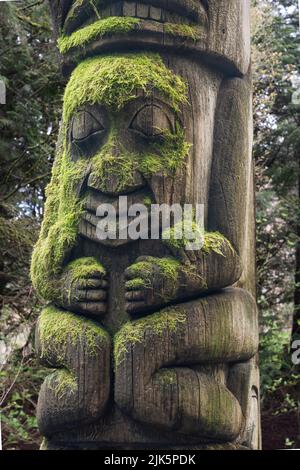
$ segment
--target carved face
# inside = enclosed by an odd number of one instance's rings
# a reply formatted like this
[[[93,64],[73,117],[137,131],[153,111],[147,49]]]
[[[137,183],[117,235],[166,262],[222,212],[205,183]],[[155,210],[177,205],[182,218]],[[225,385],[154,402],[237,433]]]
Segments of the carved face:
[[[189,151],[189,145],[185,140],[185,134],[179,106],[186,102],[186,87],[184,81],[165,66],[158,55],[148,55],[138,56],[133,55],[123,56],[114,56],[94,59],[82,64],[81,68],[87,67],[89,80],[85,80],[84,75],[79,67],[72,76],[66,92],[64,113],[68,123],[67,141],[72,165],[86,166],[86,171],[82,178],[80,194],[85,200],[82,232],[86,235],[93,231],[91,237],[95,239],[94,232],[99,220],[96,216],[97,207],[101,204],[110,203],[117,208],[120,195],[129,195],[129,203],[144,203],[145,199],[159,203],[157,195],[152,189],[152,179],[174,180],[178,171],[183,167]]]
[[[115,17],[134,18],[141,20],[141,26],[146,30],[157,25],[166,23],[176,25],[206,26],[208,20],[207,16],[208,8],[208,4],[207,0],[144,0],[137,1],[129,0],[108,0],[94,1],[92,6],[90,0],[74,1],[66,17],[64,24],[64,33],[69,34],[89,24],[96,22],[99,18],[103,19]]]
[[[64,57],[64,63],[66,71],[71,68],[84,58],[112,50],[116,51],[132,50],[132,48],[144,49],[169,50],[180,53],[185,52],[192,53],[194,57],[213,63],[216,67],[244,74],[248,69],[250,61],[249,26],[249,0],[190,0],[142,0],[138,2],[131,0],[96,0],[92,2],[86,0],[60,2],[60,7],[53,7],[55,21],[59,24],[60,37],[58,41],[60,50]]]

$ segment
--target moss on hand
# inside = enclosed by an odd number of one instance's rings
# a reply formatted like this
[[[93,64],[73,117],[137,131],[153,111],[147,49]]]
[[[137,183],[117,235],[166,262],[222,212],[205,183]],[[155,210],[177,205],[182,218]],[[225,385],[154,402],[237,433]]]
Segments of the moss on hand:
[[[89,25],[76,31],[69,36],[63,36],[58,39],[58,46],[61,53],[65,53],[75,47],[82,47],[94,40],[103,38],[103,37],[115,34],[125,34],[138,28],[140,23],[139,18],[127,17],[110,17],[101,19],[92,24]]]
[[[127,289],[139,288],[146,289],[144,288],[153,289],[154,287],[155,281],[159,275],[162,282],[162,286],[163,291],[161,294],[165,301],[170,300],[174,295],[178,287],[178,279],[181,266],[181,262],[173,258],[158,258],[148,256],[147,260],[138,262],[134,264],[130,267],[130,271],[133,276],[137,276],[132,280],[127,282],[126,285]]]
[[[59,309],[53,306],[47,306],[42,312],[39,319],[39,336],[41,348],[41,357],[47,359],[48,353],[50,349],[55,351],[58,358],[63,366],[64,360],[64,355],[68,344],[77,345],[80,343],[86,346],[87,355],[94,356],[98,353],[102,343],[108,340],[108,333],[104,330],[96,323],[91,320],[79,316]]]
[[[192,40],[196,42],[197,41],[201,38],[201,34],[202,30],[197,26],[185,24],[168,23],[164,23],[164,32],[169,35],[180,38]]]
[[[145,280],[141,278],[136,278],[126,282],[126,286],[127,290],[134,290],[143,289],[147,287],[147,284]]]
[[[114,342],[114,352],[115,366],[117,367],[125,358],[126,353],[129,352],[130,348],[136,344],[144,342],[146,334],[151,334],[157,336],[162,336],[165,332],[172,333],[176,333],[182,324],[186,323],[187,319],[187,315],[185,311],[182,307],[170,307],[162,311],[138,320],[126,323],[118,333],[116,334]]]
[[[127,54],[116,54],[88,59],[79,64],[72,74],[66,89],[64,99],[64,121],[68,122],[75,110],[86,103],[94,104],[100,103],[114,110],[120,110],[127,103],[136,98],[136,90],[142,90],[146,96],[150,96],[154,88],[167,98],[173,108],[178,111],[179,105],[187,101],[187,87],[184,81],[165,66],[159,54],[150,53],[146,54],[129,53]]]
[[[204,254],[209,254],[213,252],[225,257],[228,247],[234,255],[235,251],[230,241],[219,232],[206,232],[195,222],[190,223],[187,221],[187,225],[179,223],[164,232],[163,237],[164,243],[172,249],[178,250],[178,251],[186,249],[189,245],[195,243],[193,242],[203,240],[203,244],[201,250]],[[185,230],[187,230],[189,234],[193,234],[192,239],[186,237]]]
[[[73,281],[84,279],[90,277],[96,272],[105,275],[106,273],[105,269],[101,263],[97,261],[97,259],[93,257],[84,257],[75,260],[69,263],[64,271],[71,275]]]
[[[209,254],[209,253],[214,252],[222,256],[225,256],[224,249],[225,247],[229,248],[234,255],[235,251],[230,241],[220,233],[218,232],[206,232],[204,236],[204,245],[202,249],[204,253]]]

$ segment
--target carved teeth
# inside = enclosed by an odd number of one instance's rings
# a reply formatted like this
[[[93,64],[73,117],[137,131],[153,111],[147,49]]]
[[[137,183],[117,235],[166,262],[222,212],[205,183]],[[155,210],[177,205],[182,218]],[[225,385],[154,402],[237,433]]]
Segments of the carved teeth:
[[[151,19],[156,21],[160,21],[162,20],[162,16],[163,10],[160,8],[155,7],[151,6],[141,3],[131,2],[125,1],[123,7],[123,16],[130,17],[134,17],[144,19]]]
[[[141,4],[138,3],[137,6],[137,17],[145,19],[149,17],[149,5]]]
[[[154,20],[160,21],[162,17],[162,10],[163,9],[151,6],[150,7],[150,18]]]
[[[136,3],[132,2],[129,2],[125,1],[123,7],[123,16],[137,17],[136,16]]]

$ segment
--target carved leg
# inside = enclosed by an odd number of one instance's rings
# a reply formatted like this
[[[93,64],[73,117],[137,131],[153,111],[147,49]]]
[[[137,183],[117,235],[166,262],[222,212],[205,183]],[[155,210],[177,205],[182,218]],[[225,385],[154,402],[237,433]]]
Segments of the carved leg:
[[[38,357],[44,366],[59,369],[45,379],[41,389],[39,397],[37,415],[40,432],[45,436],[49,436],[61,430],[70,428],[97,420],[103,413],[109,399],[110,387],[110,368],[111,340],[107,332],[94,322],[51,306],[43,311],[38,321],[36,339],[36,346]]]
[[[246,292],[240,289],[228,289],[219,294],[165,309],[159,312],[131,323],[126,324],[118,334],[115,341],[115,371],[116,375],[115,400],[121,410],[138,421],[181,433],[225,441],[233,441],[239,434],[243,424],[242,410],[237,398],[227,389],[225,377],[206,370],[205,364],[221,364],[248,360],[256,353],[258,340],[255,300]]]

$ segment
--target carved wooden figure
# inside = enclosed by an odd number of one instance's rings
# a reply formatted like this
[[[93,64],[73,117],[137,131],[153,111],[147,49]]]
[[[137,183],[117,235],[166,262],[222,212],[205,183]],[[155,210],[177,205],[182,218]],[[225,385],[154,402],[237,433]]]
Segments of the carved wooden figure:
[[[41,314],[37,328],[37,352],[42,363],[56,371],[47,377],[41,389],[38,406],[38,424],[45,441],[44,448],[147,449],[232,449],[260,447],[259,384],[257,363],[258,331],[255,297],[254,212],[251,150],[252,139],[249,0],[144,0],[140,2],[113,0],[58,0],[50,2],[64,73],[70,77],[65,92],[62,124],[51,183],[48,187],[45,217],[32,262],[32,278],[35,289],[50,303]],[[128,204],[152,204],[204,204],[205,242],[201,249],[188,251],[185,239],[126,239],[100,240],[96,228],[102,219],[97,210],[102,204],[111,204],[118,210],[119,196],[127,196]]]

